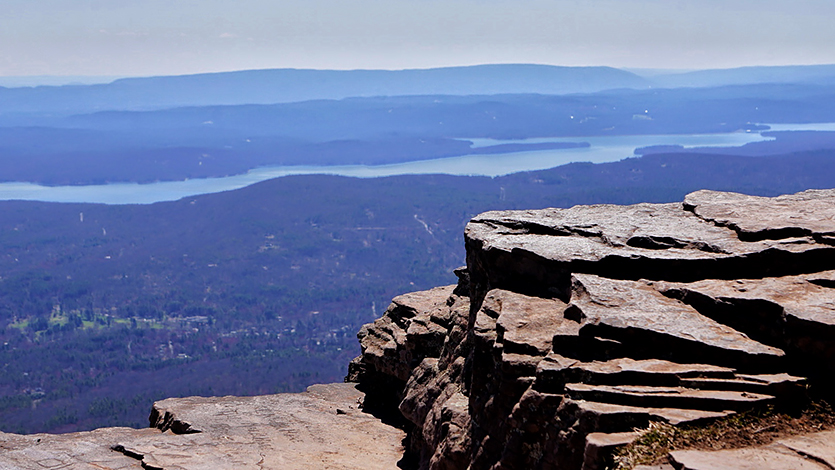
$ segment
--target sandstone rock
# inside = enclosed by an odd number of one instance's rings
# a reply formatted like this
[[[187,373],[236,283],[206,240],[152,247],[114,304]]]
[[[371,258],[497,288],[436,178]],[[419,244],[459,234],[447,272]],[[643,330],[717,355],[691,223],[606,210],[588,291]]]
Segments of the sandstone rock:
[[[731,468],[738,469],[773,469],[777,470],[830,469],[835,468],[835,431],[825,431],[795,436],[780,440],[770,445],[729,450],[715,451],[692,450],[674,451],[670,456],[677,468],[693,470],[715,470]]]
[[[163,469],[167,470],[268,469],[393,469],[402,457],[401,441],[406,434],[357,409],[364,395],[353,384],[312,385],[305,393],[250,397],[180,398],[164,400],[156,404],[150,420],[167,431],[151,428],[140,430],[121,428],[102,429],[87,433],[22,436],[0,434],[0,468],[27,470],[51,468],[94,469]],[[178,429],[188,433],[182,434],[173,433]],[[345,414],[337,414],[336,409],[344,410]]]
[[[469,463],[470,449],[471,445],[470,436],[470,427],[471,419],[469,413],[469,399],[461,393],[455,393],[442,403],[440,418],[436,421],[442,424],[442,429],[438,430],[427,429],[431,434],[437,446],[429,462],[429,467],[438,470],[466,468]]]
[[[20,435],[0,433],[0,468],[12,470],[74,469],[85,470],[138,470],[142,468],[141,462],[111,448],[121,441],[143,441],[160,437],[160,431],[153,429],[107,428],[86,432],[54,435],[48,434]]]
[[[603,362],[596,361],[591,363],[575,363],[570,367],[570,371],[577,371],[582,377],[584,383],[604,384],[627,383],[639,383],[649,385],[678,385],[683,378],[729,378],[734,376],[734,369],[707,364],[683,364],[657,359],[636,360],[629,358],[619,358]]]
[[[573,278],[572,297],[569,309],[574,309],[583,320],[580,334],[588,336],[603,336],[623,343],[630,342],[632,354],[643,355],[649,354],[682,362],[706,360],[723,365],[757,367],[777,365],[785,353],[781,350],[752,340],[746,335],[701,314],[694,308],[680,301],[663,296],[649,282],[613,280],[591,275],[574,274]]]
[[[675,451],[670,454],[676,468],[680,470],[725,470],[729,469],[742,470],[828,470],[832,468],[783,449],[765,448],[745,448],[739,449],[708,452],[709,451]]]
[[[605,205],[531,211],[488,212],[472,219],[465,232],[470,305],[467,340],[457,342],[457,356],[465,360],[459,384],[462,396],[469,398],[471,468],[592,468],[604,458],[583,454],[588,436],[596,432],[617,433],[658,420],[676,424],[706,421],[779,400],[790,402],[802,396],[805,382],[796,372],[801,362],[812,363],[803,353],[819,361],[828,357],[827,297],[821,290],[835,287],[835,277],[822,272],[835,267],[835,247],[831,217],[835,192],[820,192],[773,199],[702,192],[691,194],[684,204],[640,204],[626,207]],[[731,296],[705,292],[702,284],[724,289],[737,285],[737,278],[764,283],[763,292],[751,293],[751,301],[775,305],[743,321],[744,314],[722,311]],[[778,283],[807,275],[803,289],[786,289]],[[697,291],[710,305],[700,305],[684,294]],[[815,334],[787,324],[819,326]],[[769,221],[758,226],[759,212],[768,212]],[[442,375],[444,368],[439,362],[431,374]],[[798,309],[788,309],[789,299],[796,299]],[[733,212],[733,204],[747,205],[745,210]],[[811,214],[798,223],[793,214]],[[431,414],[421,423],[430,428]],[[816,298],[797,294],[815,291]],[[435,456],[431,465],[438,465],[442,457]],[[782,296],[782,304],[767,296]]]
[[[835,190],[810,190],[795,194],[771,198],[752,196],[734,193],[703,190],[686,195],[684,203],[684,207],[702,218],[720,226],[726,226],[736,231],[740,239],[745,241],[812,236],[821,241],[830,241],[835,239]]]
[[[766,404],[802,402],[806,375],[820,393],[835,392],[835,210],[835,190],[768,198],[704,191],[689,194],[683,204],[603,205],[529,211],[488,212],[473,219],[466,228],[467,268],[455,270],[460,284],[398,296],[382,317],[359,331],[362,354],[350,364],[349,378],[360,383],[312,387],[307,393],[270,396],[173,399],[157,403],[150,421],[156,429],[127,429],[59,436],[0,436],[0,467],[19,468],[217,468],[395,468],[402,455],[402,432],[381,423],[366,411],[403,423],[409,433],[403,466],[413,459],[420,470],[499,469],[587,470],[606,466],[612,449],[635,438],[634,430],[658,421],[676,425],[705,422]],[[784,439],[765,447],[711,452],[678,450],[671,455],[676,468],[834,468],[835,434],[821,433]],[[669,470],[668,464],[644,469]]]
[[[750,337],[784,349],[795,354],[800,368],[811,358],[819,359],[812,368],[801,369],[805,373],[831,376],[835,370],[835,287],[835,270],[778,278],[740,279],[732,281],[705,280],[691,283],[657,283],[656,287],[667,296],[678,298],[691,305],[704,315],[740,330]]]
[[[618,358],[605,361],[585,362],[551,353],[538,363],[537,374],[537,389],[555,392],[562,391],[564,384],[570,382],[580,382],[588,384],[632,384],[677,386],[689,378],[717,378],[732,379],[736,377],[734,369],[705,364],[683,364],[657,359],[636,360],[629,358]]]
[[[445,286],[426,291],[407,294],[395,298],[383,316],[372,324],[364,326],[358,334],[363,352],[361,358],[364,363],[373,367],[376,372],[384,373],[404,382],[408,379],[412,369],[425,357],[438,357],[446,335],[446,329],[443,324],[448,320],[448,307],[447,302],[456,286]]]
[[[405,387],[406,392],[405,396],[399,405],[399,409],[406,419],[417,425],[422,426],[434,403],[445,390],[445,382],[439,373],[438,359],[426,358],[413,370],[410,378]]]
[[[629,358],[619,358],[604,362],[582,363],[575,363],[571,367],[581,369],[589,374],[608,378],[596,380],[604,380],[608,381],[615,380],[624,381],[622,375],[628,375],[632,377],[645,377],[652,381],[658,380],[658,376],[666,376],[673,375],[678,378],[687,377],[729,377],[733,375],[735,369],[708,364],[681,364],[657,359],[637,360]]]
[[[792,389],[801,390],[805,385],[805,378],[792,376],[784,373],[782,374],[744,375],[739,375],[734,378],[708,378],[698,377],[681,379],[679,383],[683,386],[694,389],[713,390],[728,390],[769,394],[790,394]]]
[[[410,443],[409,453],[433,468],[443,469],[462,468],[469,459],[469,413],[466,407],[462,409],[461,378],[464,371],[465,358],[462,352],[470,332],[469,298],[460,294],[466,291],[467,270],[460,269],[455,271],[462,281],[459,285],[397,297],[382,318],[363,327],[358,336],[362,347],[362,355],[353,361],[355,369],[362,369],[361,373],[348,375],[359,381],[362,388],[369,391],[368,404],[389,417],[397,411],[414,426]],[[487,317],[490,333],[495,335],[495,319]],[[390,342],[396,343],[384,350]]]
[[[566,394],[572,398],[635,406],[652,406],[664,408],[680,408],[718,411],[748,409],[758,405],[766,405],[772,402],[775,397],[769,395],[723,390],[698,390],[681,387],[659,387],[632,385],[604,385],[566,384]]]
[[[561,334],[577,335],[579,324],[562,316],[566,305],[559,300],[538,298],[501,290],[493,290],[488,293],[476,312],[472,328],[471,350],[468,359],[471,372],[469,412],[475,417],[499,417],[499,419],[486,419],[474,418],[472,426],[472,440],[479,443],[479,452],[473,455],[472,468],[488,467],[504,453],[510,461],[522,459],[529,465],[539,466],[545,454],[536,450],[543,433],[538,431],[548,425],[538,417],[532,415],[532,408],[519,405],[526,399],[548,404],[555,412],[561,400],[548,400],[542,395],[530,395],[538,364],[549,352],[554,335]],[[538,428],[537,432],[521,434],[503,446],[495,443],[503,441],[511,430],[520,426]]]
[[[586,438],[586,443],[582,470],[598,470],[605,467],[604,462],[611,453],[618,448],[624,446],[633,442],[641,436],[640,432],[631,431],[633,432],[611,433],[601,433],[599,432],[588,434]]]
[[[824,463],[831,468],[835,468],[835,431],[827,431],[823,432],[802,435],[780,440],[777,444],[787,448],[799,454]]]
[[[698,422],[709,421],[734,414],[731,410],[715,411],[696,409],[641,407],[599,402],[577,400],[576,404],[583,414],[582,420],[586,422],[593,421],[593,424],[583,425],[589,428],[598,429],[610,432],[623,431],[627,429],[644,428],[652,421],[665,422],[673,425],[688,424],[694,424]]]
[[[559,300],[530,297],[502,290],[494,290],[489,292],[481,308],[492,313],[489,316],[497,318],[496,327],[497,341],[501,343],[505,352],[543,356],[551,350],[554,335],[559,333],[564,334],[568,332],[573,333],[579,331],[579,325],[562,317],[566,305]]]
[[[646,279],[676,281],[691,281],[708,278],[729,279],[775,276],[825,270],[835,264],[835,249],[820,237],[810,236],[771,240],[741,241],[732,229],[719,226],[683,209],[680,204],[639,204],[631,206],[601,205],[531,211],[488,212],[475,217],[465,229],[468,265],[477,303],[488,290],[498,288],[567,300],[570,296],[570,274],[589,273],[617,279]]]

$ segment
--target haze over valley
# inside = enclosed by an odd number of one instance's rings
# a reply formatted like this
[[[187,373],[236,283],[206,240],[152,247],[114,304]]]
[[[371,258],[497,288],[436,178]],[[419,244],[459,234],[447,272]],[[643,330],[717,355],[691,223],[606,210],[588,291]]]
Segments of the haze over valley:
[[[835,185],[835,68],[828,66],[761,68],[669,74],[639,74],[613,68],[498,65],[427,70],[369,71],[266,70],[184,76],[123,79],[104,84],[0,88],[0,190],[4,199],[48,199],[61,191],[82,190],[93,204],[0,200],[0,430],[10,432],[62,432],[120,425],[142,427],[152,400],[183,395],[247,395],[300,390],[311,383],[341,381],[347,362],[358,353],[356,330],[381,315],[394,295],[455,282],[452,270],[465,263],[461,231],[470,218],[486,210],[567,207],[578,204],[680,201],[687,192],[707,188],[767,196]],[[357,171],[357,177],[322,174],[275,176],[268,171],[301,166],[320,173]],[[143,191],[150,197],[106,196],[108,188]],[[43,194],[22,183],[38,184]]]

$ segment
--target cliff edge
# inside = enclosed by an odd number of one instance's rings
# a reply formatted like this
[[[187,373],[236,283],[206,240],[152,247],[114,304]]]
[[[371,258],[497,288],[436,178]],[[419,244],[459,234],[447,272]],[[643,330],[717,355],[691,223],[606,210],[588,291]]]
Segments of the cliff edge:
[[[350,376],[379,403],[394,404],[409,422],[409,449],[421,469],[497,469],[534,468],[572,470],[604,468],[611,450],[636,440],[653,421],[675,426],[707,422],[756,408],[798,409],[808,401],[808,390],[830,398],[835,390],[835,190],[825,190],[768,198],[710,191],[690,193],[683,203],[579,206],[568,209],[489,212],[475,217],[466,228],[467,267],[458,271],[459,285],[397,297],[383,317],[359,332],[363,354],[352,363]],[[785,458],[794,464],[820,465],[799,452]]]
[[[835,190],[816,190],[772,198],[708,191],[692,192],[682,203],[579,206],[567,209],[489,212],[475,217],[466,228],[467,267],[456,270],[459,284],[397,296],[382,317],[358,332],[363,353],[349,365],[348,383],[312,386],[307,392],[256,397],[178,398],[155,403],[147,430],[115,428],[75,434],[22,436],[0,433],[0,468],[293,469],[529,469],[592,470],[612,466],[611,451],[637,441],[647,428],[698,425],[760,409],[798,410],[812,398],[830,400],[835,396]],[[835,468],[835,431],[819,432],[777,439],[765,446],[721,451],[675,450],[661,468],[692,469],[749,468]]]

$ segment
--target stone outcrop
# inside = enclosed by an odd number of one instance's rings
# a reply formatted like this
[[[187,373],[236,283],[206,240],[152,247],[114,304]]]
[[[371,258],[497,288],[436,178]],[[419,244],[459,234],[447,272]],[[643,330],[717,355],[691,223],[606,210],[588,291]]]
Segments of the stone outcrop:
[[[670,457],[675,466],[669,466],[670,470],[674,469],[689,470],[722,470],[730,468],[742,470],[830,470],[835,467],[835,431],[824,431],[781,439],[768,446],[745,448],[720,451],[707,451],[685,450],[672,452]]]
[[[27,470],[61,469],[98,470],[105,469],[210,470],[233,469],[237,470],[334,469],[354,470],[359,468],[385,470],[395,469],[403,453],[401,443],[404,433],[359,410],[364,395],[352,384],[313,385],[304,393],[249,397],[181,398],[164,400],[155,404],[150,417],[151,427],[146,429],[110,428],[88,432],[57,435],[43,434],[25,436],[0,433],[0,468]]]
[[[835,357],[835,191],[828,189],[772,198],[708,191],[693,192],[678,204],[604,205],[530,211],[489,212],[475,217],[466,228],[467,267],[458,271],[459,285],[398,297],[383,317],[359,333],[363,354],[352,364],[352,376],[364,390],[383,390],[408,421],[409,449],[421,469],[602,469],[613,448],[635,440],[634,430],[657,420],[674,425],[711,420],[755,407],[802,407],[809,383],[816,392],[832,395]]]

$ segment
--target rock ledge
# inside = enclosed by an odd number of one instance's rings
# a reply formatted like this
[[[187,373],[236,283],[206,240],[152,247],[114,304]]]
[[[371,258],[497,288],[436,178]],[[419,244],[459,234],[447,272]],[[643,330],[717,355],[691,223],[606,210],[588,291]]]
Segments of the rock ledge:
[[[796,407],[805,405],[807,385],[820,394],[835,394],[835,191],[825,189],[768,199],[706,190],[693,193],[677,204],[603,205],[544,210],[488,212],[475,217],[466,227],[467,268],[459,270],[459,285],[398,297],[382,318],[364,327],[359,336],[364,353],[352,364],[352,376],[367,390],[383,389],[411,423],[409,450],[425,469],[602,469],[613,449],[637,438],[633,431],[655,421],[676,425],[707,421],[759,406]]]

